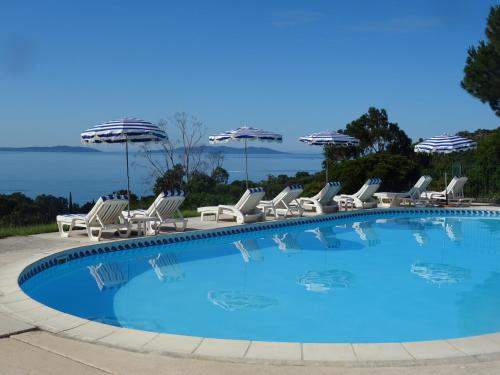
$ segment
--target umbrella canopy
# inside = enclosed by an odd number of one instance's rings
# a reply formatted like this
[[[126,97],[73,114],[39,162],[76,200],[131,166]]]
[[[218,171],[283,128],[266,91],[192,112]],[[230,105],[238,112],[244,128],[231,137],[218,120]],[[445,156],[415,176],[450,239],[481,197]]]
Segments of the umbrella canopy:
[[[344,146],[355,146],[359,145],[360,141],[354,137],[344,134],[332,131],[324,131],[310,134],[310,135],[299,138],[299,141],[310,145],[325,146],[325,145]],[[326,160],[326,170],[325,172],[326,182],[328,182],[328,160]]]
[[[322,146],[330,144],[340,146],[355,146],[359,145],[359,140],[346,134],[344,134],[332,131],[325,131],[321,132],[313,133],[307,136],[301,137],[300,136],[299,141],[303,142],[310,145],[317,145]]]
[[[476,148],[476,142],[472,140],[458,136],[452,136],[445,134],[433,137],[426,140],[415,145],[414,151],[417,152],[433,153],[446,154],[471,150]],[[445,172],[445,187],[446,203],[448,203],[447,182],[447,176]]]
[[[135,118],[125,118],[119,120],[111,121],[100,124],[84,131],[81,135],[81,140],[83,144],[94,143],[113,143],[136,142],[146,142],[162,140],[167,138],[166,133],[157,126],[147,121]]]
[[[224,143],[235,140],[240,141],[251,141],[256,140],[260,141],[275,142],[282,143],[282,135],[272,132],[256,128],[243,126],[236,129],[209,136],[209,142],[212,144]]]
[[[432,137],[424,141],[417,144],[414,149],[415,152],[438,153],[449,153],[465,151],[471,150],[476,148],[476,142],[472,140],[458,136],[442,135],[438,136]]]
[[[148,142],[159,141],[167,139],[166,133],[157,126],[147,121],[136,118],[124,118],[119,120],[111,121],[100,124],[88,129],[81,133],[81,141],[83,144],[100,143],[125,143],[126,153],[127,188],[127,194],[130,200],[130,184],[129,173],[128,150],[128,143],[131,142],[137,143],[142,142]],[[130,202],[129,200],[128,210],[130,214]]]
[[[276,133],[264,130],[251,127],[244,126],[236,129],[216,134],[209,136],[209,143],[212,144],[226,143],[232,141],[244,141],[245,149],[245,160],[246,182],[246,186],[248,189],[248,164],[247,145],[247,141],[256,141],[272,142],[281,143],[283,138],[281,134]]]

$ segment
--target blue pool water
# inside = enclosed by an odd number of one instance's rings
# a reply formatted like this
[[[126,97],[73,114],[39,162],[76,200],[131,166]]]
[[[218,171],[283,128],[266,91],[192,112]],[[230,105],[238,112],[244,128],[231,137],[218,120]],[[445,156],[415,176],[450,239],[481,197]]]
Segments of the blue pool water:
[[[324,342],[394,342],[462,337],[500,331],[500,218],[397,214],[392,216],[370,216],[293,226],[181,243],[154,246],[86,257],[52,267],[33,276],[22,284],[22,288],[35,299],[56,309],[89,319],[115,325],[151,331],[208,337],[276,341]]]

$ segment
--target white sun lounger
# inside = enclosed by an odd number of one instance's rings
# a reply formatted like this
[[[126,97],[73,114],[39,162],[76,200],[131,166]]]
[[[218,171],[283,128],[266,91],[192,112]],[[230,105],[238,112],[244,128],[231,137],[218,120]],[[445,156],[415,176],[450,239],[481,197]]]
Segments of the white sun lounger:
[[[285,233],[281,234],[276,234],[271,238],[275,243],[280,251],[289,255],[297,253],[301,251],[301,247],[297,240],[295,236],[290,233]]]
[[[416,183],[409,191],[400,193],[390,192],[378,192],[373,195],[378,199],[378,207],[396,207],[400,206],[402,202],[406,201],[410,202],[414,202],[420,198],[421,194],[425,192],[432,180],[432,177],[425,175],[420,177],[420,178]]]
[[[464,197],[463,188],[468,179],[467,177],[454,177],[450,182],[447,187],[447,189],[440,192],[435,191],[431,191],[427,192],[421,194],[421,198],[436,202],[441,202],[446,201],[446,194],[448,194],[448,199],[450,204],[465,205],[469,205],[472,199]]]
[[[146,221],[146,234],[157,234],[163,225],[169,224],[173,224],[176,230],[184,231],[186,227],[187,221],[183,216],[179,208],[185,199],[184,191],[175,189],[170,191],[165,191],[159,194],[155,200],[148,209],[144,210],[142,209],[130,211],[130,218],[151,218],[155,220]],[[123,217],[127,217],[128,213],[127,211],[122,211]],[[176,213],[178,217],[174,217]]]
[[[78,214],[58,215],[56,219],[61,237],[69,237],[73,229],[78,228],[86,229],[89,239],[93,241],[99,241],[104,230],[117,230],[120,236],[128,236],[130,233],[130,226],[124,219],[121,212],[128,206],[128,200],[126,196],[118,196],[108,195],[99,198],[92,209],[88,214]],[[127,232],[125,234],[121,233],[123,229]]]
[[[263,212],[256,207],[265,194],[264,188],[259,187],[247,189],[238,202],[234,205],[225,205],[200,207],[196,210],[201,214],[201,219],[203,222],[205,215],[214,215],[217,222],[219,221],[221,215],[227,215],[236,218],[237,223],[245,223],[259,221],[264,219]]]
[[[284,189],[272,200],[267,201],[263,200],[259,203],[257,207],[261,209],[266,216],[269,212],[277,219],[281,215],[285,218],[289,215],[295,215],[302,216],[303,212],[303,209],[298,199],[303,190],[303,185],[296,184],[294,185],[289,185]]]
[[[380,178],[369,178],[365,183],[359,190],[359,191],[352,195],[343,194],[334,197],[334,200],[340,204],[346,205],[351,202],[357,208],[373,208],[377,207],[377,200],[373,196],[380,186],[381,182],[382,182]]]
[[[334,196],[338,193],[341,188],[341,182],[328,182],[315,196],[311,197],[302,197],[298,199],[299,203],[304,210],[308,210],[315,211],[319,214],[328,213],[334,212],[338,210],[338,204],[333,200]]]

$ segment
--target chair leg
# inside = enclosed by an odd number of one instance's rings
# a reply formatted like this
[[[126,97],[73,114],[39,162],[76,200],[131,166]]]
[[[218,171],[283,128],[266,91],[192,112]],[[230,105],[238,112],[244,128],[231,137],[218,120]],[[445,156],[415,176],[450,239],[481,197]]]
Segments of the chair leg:
[[[96,241],[96,242],[100,241],[102,233],[102,228],[96,228],[88,227],[87,229],[87,233],[90,240],[92,241]],[[97,235],[94,235],[93,231],[96,230],[97,230]]]
[[[60,236],[65,238],[70,237],[72,229],[72,224],[62,223],[63,222],[58,222],[58,227],[60,235]],[[66,232],[64,228],[66,226],[68,226],[69,227],[67,231]]]

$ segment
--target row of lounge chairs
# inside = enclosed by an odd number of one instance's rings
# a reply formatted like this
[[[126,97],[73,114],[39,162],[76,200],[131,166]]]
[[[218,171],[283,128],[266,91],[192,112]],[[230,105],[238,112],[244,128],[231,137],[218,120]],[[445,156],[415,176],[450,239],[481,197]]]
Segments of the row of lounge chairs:
[[[467,180],[466,177],[454,177],[445,191],[437,192],[433,191],[429,192],[427,188],[432,180],[431,176],[422,176],[409,191],[401,193],[377,192],[382,182],[379,178],[369,178],[355,194],[338,194],[342,187],[340,182],[329,182],[313,197],[300,197],[303,191],[303,185],[289,185],[271,200],[263,200],[265,193],[264,188],[248,188],[235,205],[222,205],[197,208],[203,222],[207,216],[214,216],[217,222],[223,216],[233,218],[240,224],[265,220],[268,215],[275,218],[294,216],[302,216],[305,211],[312,211],[321,214],[334,212],[340,209],[386,207],[392,207],[404,204],[411,205],[423,205],[436,204],[449,198],[449,201],[464,204],[470,201],[463,197],[463,187]],[[163,226],[173,224],[176,230],[185,231],[187,221],[179,209],[185,198],[185,193],[179,189],[160,193],[148,209],[142,210],[125,211],[128,201],[126,196],[103,196],[98,199],[91,211],[87,214],[57,215],[57,222],[61,237],[69,237],[74,228],[86,229],[89,238],[94,241],[99,241],[104,230],[117,231],[120,236],[129,236],[135,224],[139,233],[151,235],[158,233]]]

